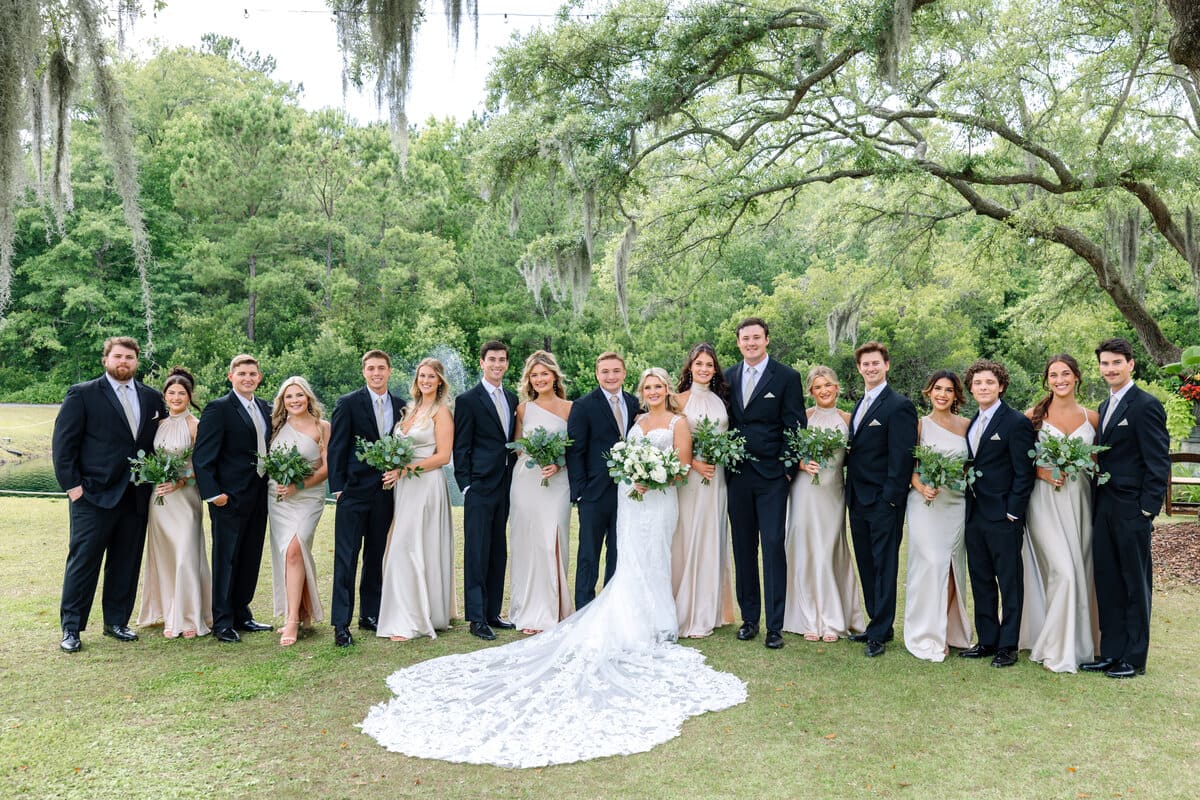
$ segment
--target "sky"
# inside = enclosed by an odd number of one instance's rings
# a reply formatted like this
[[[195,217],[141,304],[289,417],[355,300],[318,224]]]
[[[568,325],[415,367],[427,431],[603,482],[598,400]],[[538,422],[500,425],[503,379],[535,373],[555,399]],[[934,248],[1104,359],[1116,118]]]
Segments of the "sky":
[[[341,79],[342,58],[338,49],[335,23],[324,0],[168,0],[164,10],[148,13],[136,22],[125,44],[141,57],[148,57],[156,45],[199,47],[201,35],[211,32],[236,38],[246,50],[272,55],[278,63],[274,78],[303,86],[300,102],[308,110],[337,106],[362,123],[387,118],[387,111],[376,109],[373,86],[358,94],[351,86],[343,103]],[[470,22],[464,19],[457,53],[450,46],[442,0],[425,0],[426,16],[418,31],[407,111],[411,122],[421,122],[431,115],[462,120],[483,109],[485,78],[499,47],[508,43],[514,33],[549,24],[563,0],[479,0],[478,46]]]

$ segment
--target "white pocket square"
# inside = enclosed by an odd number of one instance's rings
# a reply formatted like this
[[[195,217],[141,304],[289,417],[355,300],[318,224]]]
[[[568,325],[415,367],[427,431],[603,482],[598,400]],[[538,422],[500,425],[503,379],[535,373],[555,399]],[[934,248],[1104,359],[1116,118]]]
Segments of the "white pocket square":
[[[999,441],[1002,439],[1001,438],[998,433],[994,433],[990,439],[992,441]]]
[[[881,424],[877,419],[873,419],[869,422],[868,427],[878,426],[881,426]]]
[[[1128,426],[1128,422],[1127,419],[1122,419],[1117,425],[1117,427],[1126,426]]]
[[[769,392],[764,395],[764,399],[771,398],[775,398],[776,396],[771,392]]]

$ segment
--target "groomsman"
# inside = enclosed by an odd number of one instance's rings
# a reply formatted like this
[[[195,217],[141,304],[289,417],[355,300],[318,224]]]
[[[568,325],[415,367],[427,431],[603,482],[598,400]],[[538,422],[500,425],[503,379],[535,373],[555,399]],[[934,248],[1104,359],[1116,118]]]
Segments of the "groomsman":
[[[143,549],[151,485],[132,485],[129,459],[141,450],[151,452],[158,423],[167,413],[161,393],[135,380],[141,347],[131,337],[109,337],[102,347],[103,376],[69,388],[55,422],[52,440],[53,464],[57,480],[69,498],[70,537],[60,607],[61,649],[71,654],[81,649],[80,633],[86,628],[103,560],[105,576],[102,597],[104,634],[125,642],[139,638],[128,626],[134,603]]]
[[[1110,480],[1094,489],[1093,554],[1100,633],[1099,659],[1079,665],[1084,671],[1103,672],[1110,678],[1131,678],[1144,672],[1148,651],[1152,580],[1150,541],[1153,519],[1163,502],[1170,470],[1169,441],[1163,404],[1135,385],[1131,378],[1135,364],[1131,344],[1122,338],[1106,340],[1096,350],[1100,371],[1111,393],[1099,408],[1101,423],[1099,444],[1110,448],[1097,456],[1099,469],[1110,474]]]
[[[509,489],[515,454],[504,445],[513,441],[517,396],[502,387],[502,379],[508,367],[508,347],[499,341],[489,341],[482,346],[480,353],[481,382],[455,400],[453,458],[455,478],[464,496],[464,586],[466,614],[471,634],[486,641],[495,639],[494,628],[511,629],[516,626],[500,618],[507,553],[505,532],[509,510]]]
[[[737,639],[745,641],[756,638],[765,594],[767,634],[763,643],[772,650],[783,647],[782,629],[784,620],[787,573],[785,535],[789,482],[797,470],[786,470],[780,458],[784,450],[784,430],[806,425],[802,383],[797,371],[768,357],[769,331],[766,321],[753,316],[742,321],[736,329],[737,343],[744,359],[726,371],[725,377],[732,390],[730,427],[745,436],[747,453],[752,457],[738,472],[727,472],[728,509],[735,569],[736,595],[743,621],[737,632]],[[763,579],[761,592],[758,568],[760,541],[762,550]]]
[[[865,632],[850,636],[851,641],[865,642],[865,656],[876,657],[885,653],[887,642],[893,638],[897,593],[898,554],[902,536],[903,520],[913,464],[912,452],[917,440],[917,414],[909,398],[892,390],[886,380],[890,365],[888,349],[883,344],[871,341],[854,350],[857,368],[864,381],[864,395],[855,406],[851,419],[845,491],[852,537],[869,623]]]
[[[394,512],[394,494],[384,489],[381,472],[358,460],[355,454],[357,438],[373,442],[390,433],[401,416],[406,403],[388,390],[392,368],[389,354],[373,348],[360,359],[365,386],[338,398],[332,414],[330,437],[327,447],[329,489],[336,499],[335,538],[331,620],[336,646],[346,647],[354,643],[349,627],[354,609],[354,587],[360,549],[363,557],[359,596],[359,629],[376,631],[381,593],[383,557]]]
[[[212,530],[212,592],[214,637],[222,643],[240,643],[238,631],[249,632],[270,631],[272,626],[255,621],[249,606],[254,594],[259,572],[267,522],[267,483],[263,463],[271,432],[271,406],[253,394],[263,379],[258,362],[252,355],[240,354],[232,359],[227,376],[233,388],[229,393],[208,403],[201,413],[193,455],[193,466],[200,495],[209,505]]]
[[[1014,666],[1017,660],[1023,601],[1023,569],[1021,553],[1026,511],[1037,473],[1029,453],[1034,447],[1036,435],[1030,420],[1001,400],[1010,382],[1006,368],[997,362],[979,358],[967,370],[963,381],[980,407],[967,430],[968,451],[979,474],[967,495],[965,538],[970,579],[975,608],[976,645],[959,653],[960,658],[992,658],[992,667]]]
[[[575,606],[580,609],[595,598],[602,545],[606,549],[604,584],[608,583],[615,571],[617,556],[616,527],[617,488],[607,469],[606,456],[613,445],[626,436],[639,411],[638,399],[622,389],[626,376],[626,367],[623,358],[615,352],[604,352],[597,358],[595,368],[598,388],[574,403],[569,413],[567,435],[572,441],[566,453],[570,496],[578,508],[579,538],[576,569]]]

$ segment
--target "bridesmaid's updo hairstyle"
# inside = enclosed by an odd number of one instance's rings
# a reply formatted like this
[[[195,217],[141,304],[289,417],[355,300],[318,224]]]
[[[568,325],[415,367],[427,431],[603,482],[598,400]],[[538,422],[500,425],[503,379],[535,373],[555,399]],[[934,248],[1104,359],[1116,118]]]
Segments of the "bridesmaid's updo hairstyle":
[[[666,410],[674,414],[678,414],[680,410],[676,393],[671,388],[670,378],[667,372],[661,367],[650,367],[642,372],[637,385],[636,392],[640,407],[644,410],[649,410],[644,398],[643,389],[645,383],[651,376],[659,379],[663,384],[667,393],[665,404]]]
[[[288,414],[284,404],[284,396],[288,388],[293,385],[299,387],[307,399],[307,410],[315,419],[319,423],[323,416],[324,410],[307,380],[300,376],[291,376],[284,380],[274,397],[272,412],[272,439],[286,422]]]
[[[806,376],[805,389],[807,394],[812,395],[813,387],[817,378],[824,378],[840,388],[840,383],[833,369],[824,365],[815,365],[809,371]]]
[[[543,350],[536,350],[525,361],[519,384],[519,397],[522,402],[532,401],[536,399],[538,394],[532,385],[530,374],[536,366],[543,366],[553,374],[554,380],[552,390],[554,395],[562,399],[566,399],[565,386],[565,378],[555,358],[550,352]]]
[[[712,345],[706,342],[697,343],[690,351],[683,366],[675,392],[680,393],[690,390],[693,383],[692,366],[697,357],[706,353],[712,360],[714,367],[714,373],[709,385],[710,391],[718,397],[728,408],[730,403],[730,391],[719,362],[716,352]]]
[[[1042,386],[1048,393],[1034,405],[1030,413],[1030,418],[1035,430],[1040,430],[1054,396],[1048,385],[1048,379],[1050,368],[1056,363],[1062,363],[1073,373],[1076,379],[1075,393],[1078,394],[1079,388],[1082,381],[1082,375],[1077,360],[1069,354],[1060,353],[1050,357],[1043,371]]]
[[[925,388],[921,392],[927,401],[933,393],[933,385],[944,378],[954,387],[954,400],[950,404],[950,414],[957,414],[963,403],[967,402],[967,395],[963,388],[962,378],[958,377],[958,373],[947,369],[941,369],[929,376],[929,380],[925,381]]]
[[[451,408],[451,402],[449,398],[450,388],[446,377],[445,368],[441,361],[435,358],[428,357],[421,360],[414,370],[410,391],[412,402],[405,407],[402,415],[402,419],[413,417],[421,410],[424,399],[418,384],[418,376],[422,367],[426,367],[434,371],[438,378],[438,385],[433,403],[426,412],[431,417],[439,407]]]
[[[199,406],[194,402],[194,376],[187,370],[180,366],[175,366],[170,371],[164,383],[162,390],[164,394],[172,386],[179,385],[187,392],[188,396],[189,405],[199,410]]]

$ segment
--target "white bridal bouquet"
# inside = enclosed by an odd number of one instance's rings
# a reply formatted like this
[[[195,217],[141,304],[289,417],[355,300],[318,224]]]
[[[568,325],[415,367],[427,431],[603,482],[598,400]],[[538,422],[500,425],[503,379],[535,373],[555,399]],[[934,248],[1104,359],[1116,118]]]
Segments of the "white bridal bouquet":
[[[689,467],[681,463],[674,449],[663,451],[654,446],[647,440],[615,443],[606,457],[609,473],[617,483],[632,486],[641,485],[650,490],[663,490],[686,476]],[[643,495],[634,488],[628,494],[629,498],[639,502],[643,500]]]

